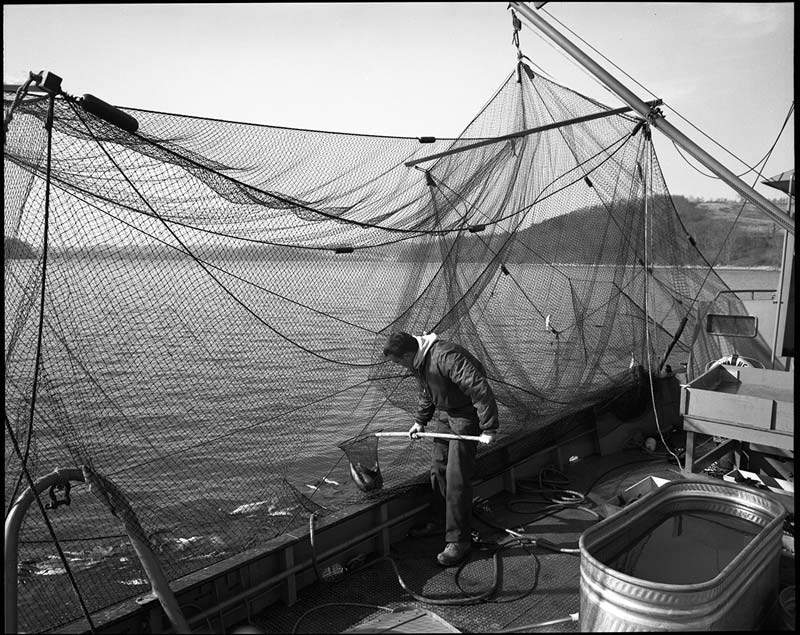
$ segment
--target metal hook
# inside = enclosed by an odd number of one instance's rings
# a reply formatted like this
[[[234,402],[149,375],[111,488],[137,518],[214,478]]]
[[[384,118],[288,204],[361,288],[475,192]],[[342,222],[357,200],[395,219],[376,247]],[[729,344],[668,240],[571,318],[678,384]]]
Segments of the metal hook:
[[[55,484],[49,487],[48,493],[51,502],[45,504],[45,509],[55,509],[62,505],[70,505],[71,501],[70,495],[71,485],[68,481],[66,484]],[[57,494],[60,490],[64,492],[64,498],[60,500],[57,498]]]

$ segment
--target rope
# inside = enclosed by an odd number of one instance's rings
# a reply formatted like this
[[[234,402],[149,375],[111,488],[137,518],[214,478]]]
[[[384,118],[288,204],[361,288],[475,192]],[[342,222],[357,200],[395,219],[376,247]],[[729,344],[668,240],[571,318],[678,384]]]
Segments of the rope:
[[[51,95],[49,100],[47,120],[45,126],[48,134],[47,147],[45,194],[42,247],[39,314],[37,333],[37,338],[30,404],[30,414],[26,439],[24,456],[21,456],[21,470],[9,501],[9,507],[5,512],[7,517],[17,493],[22,480],[22,472],[27,473],[27,465],[33,434],[35,410],[39,383],[39,378],[42,362],[42,348],[46,294],[47,269],[49,248],[50,192],[52,157],[52,134],[53,112],[55,96]],[[33,77],[32,75],[26,83],[26,89]]]
[[[512,537],[498,544],[492,555],[494,569],[492,582],[489,588],[475,595],[466,594],[460,598],[432,598],[420,595],[411,589],[403,579],[394,560],[389,555],[376,558],[362,568],[363,569],[383,561],[389,562],[402,589],[419,602],[432,605],[461,606],[485,603],[496,593],[499,585],[499,557],[503,550],[515,547],[521,547],[527,551],[528,546],[538,546],[549,550],[572,555],[579,553],[579,549],[564,548],[556,545],[547,540],[530,535],[518,533],[506,528],[502,528]],[[527,629],[573,621],[577,621],[579,615],[575,613],[566,618],[557,619],[498,632],[519,632]],[[536,561],[533,586],[518,597],[502,601],[502,603],[519,600],[531,593],[538,584],[540,565],[534,553],[528,552]],[[335,604],[324,604],[309,610],[300,617],[295,625],[295,632],[300,621],[311,611]],[[561,490],[577,497],[576,501],[584,499],[582,494],[568,490]],[[466,565],[466,561],[459,566],[456,575],[456,583],[461,572]],[[594,515],[599,519],[597,512],[583,507],[577,507]],[[374,608],[374,605],[353,605]],[[376,607],[391,611],[390,607]],[[542,473],[540,473],[540,484],[542,480]],[[561,505],[562,509],[570,505]],[[482,522],[486,521],[476,515]],[[314,548],[312,543],[312,560]]]
[[[738,160],[744,165],[748,167],[748,170],[735,176],[740,178],[751,172],[756,171],[756,167],[767,161],[777,144],[793,112],[794,107],[794,103],[792,103],[775,141],[763,157],[751,167],[737,156],[729,151],[723,146],[717,142],[678,113],[670,105],[670,109],[674,112],[691,126],[729,154]],[[678,153],[685,162],[696,171],[706,177],[719,180],[718,176],[706,173],[700,170],[689,161],[684,155],[677,144],[673,141],[673,145]],[[759,177],[762,172],[758,172]]]
[[[713,262],[709,263],[703,255],[704,261],[709,265],[708,269],[694,296],[690,301],[689,306],[686,311],[685,316],[689,316],[701,293],[709,276],[718,262],[724,248],[732,233],[735,226],[742,214],[748,202],[744,201],[734,219],[731,223],[721,243]],[[782,134],[789,116],[788,114],[783,125],[765,158],[763,167],[756,175],[753,183],[754,187],[762,173],[767,161],[777,144]],[[674,208],[675,206],[670,194],[670,201]],[[789,113],[791,114],[793,107],[793,103]],[[666,357],[663,362],[666,363]]]
[[[209,267],[227,275],[243,283],[296,306],[351,327],[376,335],[380,333],[375,331],[313,307],[278,293],[232,272],[204,259],[197,257],[198,261]],[[134,225],[85,199],[71,192],[76,199],[97,211],[159,243],[165,247],[180,253],[185,253],[180,248]],[[276,246],[282,245],[266,241],[249,241]],[[121,205],[133,213],[139,210]],[[170,310],[180,319],[176,311],[170,307],[166,307]],[[244,238],[235,237],[239,240],[249,240]],[[223,237],[232,237],[227,235],[222,234]],[[200,341],[195,337],[195,341]],[[213,234],[216,232],[207,232]]]
[[[655,94],[627,73],[580,36],[559,20],[543,7],[538,10],[540,10],[566,30],[588,47],[596,53],[629,79],[655,98]]]
[[[645,347],[648,369],[648,381],[655,424],[657,432],[663,445],[675,459],[679,468],[683,470],[680,459],[669,446],[664,438],[659,421],[658,412],[654,391],[652,355],[650,338],[649,293],[650,286],[649,281],[651,276],[645,275],[644,282],[644,296],[645,322],[644,326],[645,338]],[[649,255],[651,251],[649,246],[652,239],[652,223],[648,223],[649,212],[648,201],[653,192],[647,187],[652,181],[652,173],[653,167],[652,154],[653,150],[651,145],[651,155],[648,162],[650,172],[645,180],[643,173],[644,203],[644,255],[645,269],[648,270]],[[655,315],[652,320],[655,322]]]
[[[155,210],[110,154],[87,124],[74,105],[70,104],[75,113],[84,125],[89,133],[104,153],[109,161],[113,164],[123,178],[151,212],[154,218],[158,219],[181,247],[184,253],[190,256],[201,268],[228,296],[261,324],[285,341],[311,355],[324,361],[350,367],[374,367],[377,363],[368,363],[362,364],[342,361],[329,358],[306,347],[281,332],[259,315],[217,278],[181,239],[174,231],[168,222],[160,215]]]
[[[508,545],[503,545],[492,554],[494,570],[492,583],[490,587],[484,591],[476,595],[469,596],[458,598],[432,598],[420,595],[411,589],[402,578],[395,562],[390,556],[381,556],[366,564],[362,569],[386,560],[391,566],[402,589],[418,601],[427,604],[445,606],[464,606],[482,603],[490,597],[496,592],[499,585],[499,555],[502,550],[508,547]],[[459,566],[458,573],[467,564],[466,560]]]
[[[543,7],[538,10],[540,10],[588,47],[631,81],[647,92],[650,96],[655,96],[655,94],[594,47],[544,8]],[[666,103],[664,105],[672,110],[675,114],[709,140],[749,169],[738,176],[740,177],[749,172],[755,171],[755,167],[766,160],[772,150],[769,151],[766,156],[752,167],[696,126],[670,105]],[[784,125],[793,111],[794,104],[792,103]],[[604,84],[600,83],[593,75],[590,75],[599,85],[607,90]],[[704,175],[710,178],[719,178],[711,175]]]
[[[511,10],[513,31],[512,40],[513,45],[517,48],[518,52],[518,57],[521,58],[522,56],[519,43],[519,33],[522,26],[521,22],[517,16],[515,11],[513,9]]]

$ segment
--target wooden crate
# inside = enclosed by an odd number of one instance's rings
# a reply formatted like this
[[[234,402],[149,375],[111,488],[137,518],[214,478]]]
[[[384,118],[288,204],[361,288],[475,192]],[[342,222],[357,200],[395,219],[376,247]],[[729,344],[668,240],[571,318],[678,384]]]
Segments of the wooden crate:
[[[792,450],[794,426],[793,372],[724,365],[719,365],[681,387],[680,409],[686,430]]]

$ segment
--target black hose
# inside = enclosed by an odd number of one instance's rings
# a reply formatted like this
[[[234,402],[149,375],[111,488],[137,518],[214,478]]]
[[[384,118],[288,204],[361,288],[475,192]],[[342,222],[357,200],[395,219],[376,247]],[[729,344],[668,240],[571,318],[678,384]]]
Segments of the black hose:
[[[484,602],[497,591],[500,575],[499,552],[506,547],[503,546],[494,552],[493,557],[494,571],[492,585],[486,590],[477,595],[458,598],[431,598],[420,595],[416,593],[405,583],[400,574],[396,564],[392,558],[388,556],[382,556],[370,562],[367,566],[371,566],[384,560],[388,561],[394,570],[398,582],[403,589],[416,600],[422,603],[434,605],[462,606],[476,604]]]

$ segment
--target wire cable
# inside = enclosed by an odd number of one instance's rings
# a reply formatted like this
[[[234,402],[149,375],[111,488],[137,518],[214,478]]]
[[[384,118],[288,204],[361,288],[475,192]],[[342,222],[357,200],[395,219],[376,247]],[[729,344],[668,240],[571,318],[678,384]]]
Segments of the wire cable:
[[[651,96],[655,97],[655,93],[642,84],[566,25],[560,21],[543,7],[538,10],[540,10],[588,47],[631,81],[644,90]],[[697,131],[743,165],[749,169],[738,176],[740,177],[750,172],[756,171],[756,167],[767,160],[771,150],[760,160],[753,166],[749,165],[737,156],[715,140],[685,117],[672,106],[664,102],[664,106],[666,106],[680,118]],[[794,103],[792,103],[788,114],[781,130],[783,130],[790,116],[793,111]],[[592,75],[590,75],[599,85],[607,90],[609,89]],[[571,57],[567,58],[574,64],[578,64]],[[538,35],[538,33],[526,25],[526,27]],[[719,178],[711,175],[705,175],[711,178]]]
[[[702,282],[701,282],[695,295],[691,300],[687,309],[685,315],[689,316],[700,295],[704,288],[706,282],[713,271],[721,256],[724,248],[732,233],[747,204],[746,199],[742,204],[734,219],[731,223],[721,242],[714,260],[710,263]],[[767,157],[762,168],[766,167],[766,162],[776,146],[783,131],[782,127],[767,154]],[[762,175],[760,170],[755,177],[753,186]]]
[[[690,125],[710,140],[750,169],[736,176],[740,178],[751,172],[756,172],[756,168],[763,163],[762,170],[757,172],[759,176],[771,154],[776,146],[793,112],[794,106],[794,101],[792,103],[775,141],[763,157],[751,167],[741,159],[714,140],[675,111],[676,113]],[[678,145],[673,141],[672,143],[678,153],[685,162],[696,171],[706,177],[719,180],[719,176],[704,173],[690,162],[681,151]],[[674,111],[671,107],[669,108]]]

